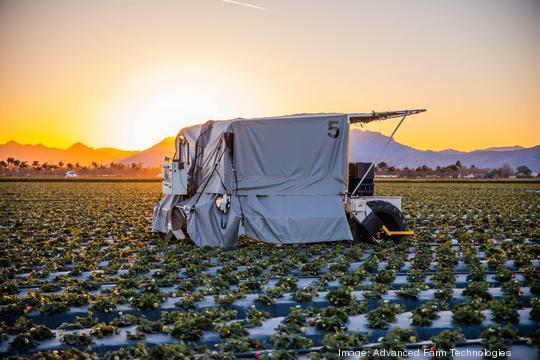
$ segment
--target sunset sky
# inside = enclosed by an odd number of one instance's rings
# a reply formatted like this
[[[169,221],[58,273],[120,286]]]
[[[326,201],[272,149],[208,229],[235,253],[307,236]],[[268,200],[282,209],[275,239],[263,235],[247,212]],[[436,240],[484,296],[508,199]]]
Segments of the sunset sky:
[[[437,1],[429,0],[362,1],[358,0],[255,0],[235,1],[213,0],[97,0],[93,1],[59,0],[0,0],[0,144],[10,140],[65,148],[78,141],[94,147],[115,147],[125,149],[143,149],[177,132],[183,126],[215,119],[279,115],[306,112],[359,112],[427,108],[429,112],[409,118],[396,137],[398,141],[417,148],[439,150],[449,148],[464,150],[510,145],[534,146],[540,143],[540,1],[480,0]],[[370,125],[365,128],[389,134],[394,121]]]

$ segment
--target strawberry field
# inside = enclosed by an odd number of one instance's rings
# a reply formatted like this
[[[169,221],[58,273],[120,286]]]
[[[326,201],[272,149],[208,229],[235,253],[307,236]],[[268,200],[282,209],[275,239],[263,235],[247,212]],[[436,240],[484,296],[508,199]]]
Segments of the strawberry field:
[[[540,305],[540,183],[450,183],[424,182],[376,184],[377,195],[401,195],[410,228],[417,233],[402,244],[385,243],[378,245],[345,242],[281,247],[244,240],[239,250],[198,248],[187,242],[168,242],[150,234],[152,209],[160,194],[159,182],[0,182],[0,355],[44,359],[98,358],[113,359],[227,359],[236,357],[282,359],[305,358],[314,359],[339,358],[338,351],[362,349],[366,358],[400,358],[400,351],[419,349],[420,355],[411,354],[411,358],[452,358],[440,350],[481,351],[502,358],[534,359],[538,357]]]

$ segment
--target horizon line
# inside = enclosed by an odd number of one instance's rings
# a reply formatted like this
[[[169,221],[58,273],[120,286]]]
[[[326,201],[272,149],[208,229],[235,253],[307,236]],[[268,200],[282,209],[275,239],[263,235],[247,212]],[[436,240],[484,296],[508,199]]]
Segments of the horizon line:
[[[101,146],[97,147],[86,144],[80,141],[76,141],[67,147],[60,147],[47,145],[41,142],[32,144],[33,143],[23,143],[13,139],[1,144],[0,145],[3,146],[13,142],[14,143],[21,146],[42,146],[51,149],[55,149],[65,151],[78,144],[82,145],[93,150],[107,149],[111,149],[128,152],[141,152],[145,151],[169,138],[174,138],[177,136],[173,135],[171,136],[167,136],[155,143],[143,149],[125,149],[112,146]],[[447,148],[439,150],[427,149],[422,149],[403,143],[397,142],[394,138],[394,142],[420,151],[430,151],[434,152],[453,151],[468,153],[476,151],[489,151],[490,149],[507,148],[518,147],[522,149],[529,149],[540,146],[540,143],[535,145],[527,146],[517,144],[509,145],[495,145],[483,148],[479,148],[471,150],[460,150],[453,148]],[[358,128],[351,128],[351,131],[355,130],[363,132],[368,132],[378,134],[388,138],[388,136],[378,131],[366,130]]]

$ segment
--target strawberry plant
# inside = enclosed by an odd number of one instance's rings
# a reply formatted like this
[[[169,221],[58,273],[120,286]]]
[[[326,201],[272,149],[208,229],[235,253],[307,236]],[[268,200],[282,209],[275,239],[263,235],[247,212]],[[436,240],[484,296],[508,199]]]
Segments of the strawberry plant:
[[[47,314],[63,313],[68,311],[69,307],[65,304],[61,302],[57,301],[51,301],[53,302],[43,303],[40,307],[40,311]]]
[[[141,310],[150,310],[159,308],[161,302],[165,300],[165,295],[160,293],[156,294],[148,292],[150,293],[144,293],[138,294],[133,298],[130,305]]]
[[[350,288],[339,287],[338,289],[331,291],[327,294],[327,297],[331,304],[338,306],[348,305],[355,301],[356,299],[354,295],[353,296]]]
[[[10,349],[17,351],[20,351],[29,350],[36,347],[37,343],[32,337],[29,333],[25,333],[21,334],[18,334],[13,340],[10,344]]]
[[[0,342],[7,340],[9,338],[8,334],[9,328],[3,321],[0,321]]]
[[[367,276],[367,272],[361,267],[359,267],[359,268],[351,272],[343,274],[340,278],[339,281],[341,285],[345,287],[349,287],[353,289],[357,289],[361,286],[362,282],[366,277]]]
[[[52,282],[45,282],[40,286],[40,290],[43,292],[47,293],[54,292],[61,290],[62,288],[56,284]]]
[[[407,348],[406,343],[417,343],[417,333],[412,329],[404,329],[397,327],[389,332],[382,338],[378,347],[368,349],[368,358],[374,358],[376,359],[381,358],[381,352],[385,359],[398,360],[402,358],[399,354],[405,352]]]
[[[284,277],[280,278],[276,285],[280,287],[284,287],[289,291],[296,288],[298,279],[296,277],[292,276],[286,276],[288,277]]]
[[[400,304],[385,303],[377,308],[371,311],[365,316],[368,321],[368,326],[372,328],[387,329],[389,324],[396,321],[396,315],[404,310],[404,306]]]
[[[288,316],[284,319],[284,323],[288,324],[303,325],[306,323],[306,315],[303,309],[299,307],[295,307],[290,310]]]
[[[79,317],[77,316],[73,322],[69,323],[65,323],[60,326],[61,329],[68,330],[74,330],[87,328],[92,326],[98,323],[98,318],[94,317],[92,312],[90,312],[84,317]]]
[[[118,327],[128,327],[137,324],[139,320],[136,316],[128,314],[120,314],[120,316],[116,317],[108,324]]]
[[[519,315],[516,309],[520,307],[517,301],[508,299],[504,299],[500,300],[495,300],[490,303],[492,313],[492,317],[494,321],[504,324],[507,323],[519,323]]]
[[[382,295],[387,293],[389,289],[389,285],[385,284],[374,283],[370,285],[365,287],[363,296],[367,299],[379,299],[383,296]]]
[[[196,303],[200,301],[204,298],[204,293],[201,291],[192,291],[194,292],[187,293],[181,300],[174,304],[177,305],[175,306],[182,307],[187,309],[191,309],[196,307]]]
[[[512,280],[505,283],[503,283],[501,287],[504,293],[510,296],[514,297],[519,296],[523,293],[521,289],[522,285],[519,281],[515,280]]]
[[[222,325],[219,331],[219,333],[220,337],[225,339],[228,338],[239,338],[248,334],[247,330],[244,327],[241,322],[230,322],[232,323],[227,323]]]
[[[268,289],[266,292],[262,293],[261,292],[255,300],[255,301],[259,303],[264,305],[269,306],[276,303],[277,299],[278,298],[282,296],[283,294],[281,291],[273,289]]]
[[[487,329],[481,333],[482,342],[486,349],[492,351],[498,352],[508,350],[512,344],[512,342],[518,338],[517,331],[510,327],[511,326],[506,325],[505,327],[496,327],[492,326]]]
[[[73,333],[69,334],[65,334],[62,336],[61,341],[68,345],[79,347],[87,346],[88,345],[92,344],[93,341],[91,336],[85,333]]]
[[[532,299],[531,300],[531,307],[530,318],[535,321],[538,322],[540,322],[540,299],[538,298],[534,298]]]
[[[15,295],[19,292],[16,282],[12,280],[7,280],[9,281],[5,281],[0,284],[0,292],[4,295]]]
[[[240,337],[238,338],[229,338],[224,341],[217,346],[218,350],[223,352],[238,353],[246,353],[255,350],[263,348],[263,344],[259,341],[245,337]]]
[[[419,292],[422,290],[425,290],[429,288],[428,286],[422,283],[408,283],[400,288],[397,292],[397,295],[404,298],[413,299],[418,299]]]
[[[38,341],[40,341],[53,338],[56,336],[54,334],[47,326],[43,325],[34,325],[29,329],[29,333],[33,340]]]
[[[99,338],[100,338],[113,335],[119,333],[120,329],[112,325],[109,325],[104,323],[100,323],[95,325],[91,328],[90,334]]]
[[[261,325],[263,321],[268,319],[271,317],[269,313],[262,311],[258,310],[254,305],[247,310],[246,314],[246,318],[250,324],[250,325],[259,326]]]
[[[291,334],[284,332],[277,332],[270,337],[270,340],[273,344],[275,349],[293,350],[310,348],[313,344],[313,341],[309,339],[296,334]]]
[[[140,318],[138,325],[136,329],[138,333],[151,334],[163,332],[164,328],[164,326],[163,322],[159,320],[157,321],[153,321],[143,318],[141,320]]]
[[[478,325],[482,323],[486,316],[482,313],[478,304],[472,303],[465,303],[463,304],[458,304],[452,309],[453,313],[453,321],[458,324],[465,325]]]
[[[101,296],[96,298],[95,302],[90,306],[91,310],[99,312],[108,313],[112,312],[116,307],[116,303],[115,302],[112,298],[108,297]]]
[[[382,269],[375,275],[374,280],[376,282],[382,284],[386,284],[386,285],[390,284],[394,281],[395,277],[395,272],[394,270]]]
[[[293,293],[292,298],[296,301],[302,303],[308,302],[312,300],[315,295],[317,291],[314,289],[310,287],[306,287],[300,289]]]
[[[195,341],[201,338],[202,334],[202,329],[198,325],[196,320],[193,317],[187,316],[184,318],[180,319],[174,323],[174,325],[171,331],[171,335],[181,340],[186,341]]]
[[[358,348],[360,346],[368,343],[368,336],[364,334],[349,333],[342,331],[338,331],[334,333],[328,333],[324,335],[322,342],[325,351],[333,353],[338,352],[338,350],[346,350]]]
[[[502,283],[507,282],[511,280],[513,275],[513,272],[507,268],[503,266],[498,266],[497,268],[497,272],[495,276],[495,279],[500,282]]]
[[[327,307],[322,309],[314,318],[313,323],[318,329],[325,330],[332,330],[334,331],[343,330],[347,329],[345,325],[348,319],[348,314],[344,308],[334,307]]]
[[[463,296],[464,295],[474,300],[481,301],[487,301],[491,299],[491,295],[488,290],[489,287],[487,281],[469,281],[467,287],[463,292]]]
[[[440,306],[435,302],[427,302],[414,309],[412,313],[413,315],[412,320],[412,324],[416,326],[430,326],[435,319],[439,318],[438,311]]]
[[[451,349],[455,349],[457,343],[465,341],[464,335],[460,332],[456,330],[442,330],[438,335],[432,336],[430,340],[432,341],[433,345],[430,349],[430,352],[437,354],[436,358],[443,359],[452,359],[451,353]]]

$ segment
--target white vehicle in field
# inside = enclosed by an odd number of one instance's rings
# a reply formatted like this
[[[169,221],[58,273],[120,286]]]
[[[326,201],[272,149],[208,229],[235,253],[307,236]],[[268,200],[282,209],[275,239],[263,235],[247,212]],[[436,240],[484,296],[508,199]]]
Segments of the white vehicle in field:
[[[169,237],[184,238],[186,233],[199,246],[233,247],[239,244],[239,236],[244,235],[267,243],[296,244],[348,240],[377,241],[381,238],[399,239],[413,233],[407,230],[407,222],[401,210],[401,196],[374,196],[374,167],[407,116],[425,111],[425,109],[357,114],[303,114],[266,118],[213,121],[181,129],[176,138],[175,153],[173,159],[165,158],[162,167],[162,192],[164,196],[154,208],[153,232]],[[349,129],[352,124],[362,124],[391,118],[401,118],[383,149],[372,163],[349,163]]]
[[[74,171],[67,171],[65,175],[65,178],[76,178],[77,176],[76,172]]]

